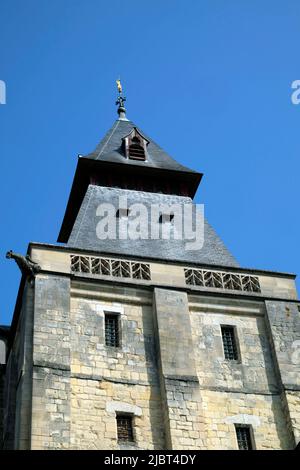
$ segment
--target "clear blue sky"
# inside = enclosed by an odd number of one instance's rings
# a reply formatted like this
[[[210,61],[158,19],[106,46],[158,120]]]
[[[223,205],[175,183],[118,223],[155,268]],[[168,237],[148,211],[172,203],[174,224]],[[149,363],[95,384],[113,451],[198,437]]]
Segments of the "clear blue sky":
[[[116,119],[115,98],[115,80],[120,74],[127,96],[128,117],[180,162],[205,174],[195,200],[205,204],[206,216],[243,267],[249,267],[300,273],[299,237],[300,107],[291,104],[291,82],[300,78],[299,57],[300,29],[300,3],[296,0],[275,1],[267,0],[153,0],[149,1],[127,0],[0,0],[0,79],[7,83],[7,105],[0,105],[0,199],[1,203],[0,262],[0,323],[8,323],[12,315],[20,279],[19,271],[13,262],[5,259],[7,249],[25,253],[29,241],[56,242],[77,161],[77,155],[90,152]]]

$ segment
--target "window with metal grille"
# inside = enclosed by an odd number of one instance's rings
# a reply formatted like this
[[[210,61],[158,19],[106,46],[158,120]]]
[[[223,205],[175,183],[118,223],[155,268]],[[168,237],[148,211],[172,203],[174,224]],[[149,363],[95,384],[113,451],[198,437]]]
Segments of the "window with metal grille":
[[[221,328],[222,336],[224,351],[225,359],[228,360],[238,360],[238,354],[234,327],[228,326],[222,326]]]
[[[252,450],[253,448],[251,436],[251,431],[249,426],[237,425],[235,425],[237,439],[238,445],[239,450]]]
[[[133,432],[133,417],[129,415],[122,415],[120,414],[116,416],[117,426],[117,430],[118,440],[121,441],[127,441],[132,442],[134,441]]]
[[[106,346],[117,347],[121,346],[120,345],[119,322],[119,315],[117,314],[105,314],[105,342]]]

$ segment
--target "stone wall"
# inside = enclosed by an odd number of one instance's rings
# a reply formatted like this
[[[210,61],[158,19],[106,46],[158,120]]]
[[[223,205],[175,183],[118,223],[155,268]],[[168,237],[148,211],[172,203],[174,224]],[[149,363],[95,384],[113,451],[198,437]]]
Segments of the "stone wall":
[[[71,432],[71,444],[74,449],[157,449],[164,449],[164,439],[162,425],[162,418],[161,399],[158,387],[148,384],[141,385],[129,382],[113,382],[103,379],[93,379],[73,378],[71,383],[72,393],[71,407],[72,411]],[[124,412],[133,415],[134,443],[119,443],[117,439],[116,418],[116,412]]]
[[[190,313],[193,335],[193,349],[195,356],[197,374],[202,387],[218,390],[226,389],[237,391],[245,391],[249,393],[279,393],[280,389],[278,385],[266,330],[264,304],[260,302],[243,301],[230,299],[217,299],[201,296],[190,296]],[[225,361],[221,331],[222,325],[229,325],[235,327],[235,334],[239,357],[237,361]]]
[[[197,374],[199,378],[205,423],[208,449],[230,449],[237,448],[234,424],[246,424],[252,426],[254,442],[257,449],[284,449],[293,448],[290,432],[286,423],[286,413],[281,394],[282,389],[276,370],[272,353],[272,345],[268,336],[268,325],[266,321],[266,310],[263,302],[216,298],[191,295],[189,301]],[[221,331],[221,325],[229,325],[234,327],[239,357],[236,361],[225,361]]]
[[[286,426],[289,430],[292,442],[294,447],[299,443],[300,439],[300,336],[300,317],[299,304],[288,302],[269,300],[265,302],[266,306],[266,316],[268,328],[268,333],[272,349],[277,376],[282,389],[282,402],[284,407],[286,420]]]
[[[33,341],[33,365],[32,398],[31,449],[67,449],[70,445],[70,350],[71,346],[70,339],[71,326],[70,321],[70,279],[63,277],[38,275],[35,282],[34,334]]]
[[[2,449],[3,445],[3,433],[4,407],[4,396],[5,376],[5,366],[4,364],[0,364],[0,449]]]
[[[222,391],[201,390],[203,404],[207,449],[212,450],[227,450],[238,449],[235,428],[235,424],[249,425],[252,429],[255,449],[262,450],[289,449],[291,446],[285,423],[280,396],[276,395],[250,394]]]
[[[295,275],[251,270],[239,268],[235,268],[234,272],[240,275],[253,276],[258,277],[261,289],[261,293],[245,291],[227,290],[222,289],[211,286],[205,287],[198,285],[187,285],[184,272],[185,268],[190,267],[195,268],[195,266],[189,266],[189,263],[185,264],[179,263],[167,263],[157,259],[143,259],[150,265],[151,281],[139,279],[137,285],[149,285],[169,288],[188,289],[204,295],[223,292],[233,296],[238,295],[247,298],[250,296],[261,297],[264,302],[265,297],[292,299],[297,300],[297,294],[295,282]],[[44,270],[60,274],[69,276],[71,268],[71,256],[75,255],[90,256],[94,256],[94,253],[84,250],[78,250],[67,247],[59,247],[51,245],[37,244],[31,244],[31,257],[42,266]],[[99,282],[116,281],[120,284],[125,283],[132,283],[134,288],[137,282],[136,279],[109,276],[105,275],[86,273],[87,278],[98,280]],[[131,259],[125,255],[100,255],[102,256],[125,261]],[[224,271],[225,268],[212,267],[208,268],[209,272],[211,268],[215,271]],[[82,273],[73,273],[74,278],[82,278]],[[226,271],[232,272],[233,268]]]
[[[230,298],[157,287],[115,284],[86,278],[81,280],[62,275],[40,274],[36,277],[34,288],[26,285],[18,328],[7,365],[9,386],[6,413],[6,448],[59,449],[237,449],[235,424],[251,425],[256,449],[284,449],[293,448],[299,436],[299,395],[295,343],[298,339],[298,309],[295,303],[265,303],[261,299]],[[238,361],[225,361],[220,325],[231,325],[235,327],[239,353]],[[133,417],[135,442],[120,443],[117,438],[116,413],[126,413]],[[121,332],[119,348],[110,347],[105,345],[105,314],[118,314]]]
[[[4,408],[5,404],[4,401],[4,392],[5,382],[6,360],[7,343],[7,339],[9,332],[9,328],[0,326],[0,450],[3,446],[3,442]]]
[[[8,355],[5,374],[4,389],[3,435],[3,449],[24,449],[29,448],[30,444],[31,397],[32,371],[32,327],[33,299],[34,291],[33,286],[25,282],[22,300],[22,306],[18,320],[15,335]]]
[[[16,353],[17,360],[18,378],[16,393],[16,419],[15,424],[16,428],[15,433],[15,448],[20,449],[29,449],[31,444],[31,414],[32,392],[32,371],[33,337],[34,303],[34,284],[26,283],[23,299],[22,310],[19,329],[20,339],[20,353]]]
[[[84,283],[73,283],[71,291],[69,280],[65,278],[38,276],[36,283],[34,334],[34,351],[32,433],[32,448],[39,449],[90,448],[119,448],[116,430],[116,412],[122,412],[125,408],[133,411],[136,434],[135,448],[159,449],[164,447],[164,436],[161,418],[161,403],[153,335],[152,300],[150,295],[135,289],[113,288]],[[104,324],[104,312],[114,312],[121,315],[121,348],[105,347]]]
[[[117,441],[116,420],[116,412],[129,409],[134,416],[134,422],[136,437],[134,448],[159,449],[164,448],[164,438],[161,401],[156,359],[152,312],[152,299],[150,294],[139,289],[102,286],[100,291],[97,286],[86,283],[74,283],[72,291],[71,314],[72,336],[71,340],[72,348],[71,368],[72,374],[72,446],[76,448],[121,448]],[[116,313],[120,316],[121,334],[121,348],[114,348],[105,346],[104,313]],[[134,411],[136,406],[139,411],[138,416]]]
[[[191,450],[205,447],[204,439],[205,433],[203,422],[201,397],[195,364],[195,356],[193,346],[192,331],[188,306],[188,298],[185,292],[155,288],[154,293],[154,303],[155,335],[159,360],[159,371],[164,411],[164,423],[166,435],[166,445],[168,449],[181,449]]]

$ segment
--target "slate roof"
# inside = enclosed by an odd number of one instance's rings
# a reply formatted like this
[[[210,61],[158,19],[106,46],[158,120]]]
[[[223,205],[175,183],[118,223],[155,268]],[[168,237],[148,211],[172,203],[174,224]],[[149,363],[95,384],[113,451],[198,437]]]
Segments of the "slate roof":
[[[93,152],[80,158],[78,164],[66,212],[58,241],[67,242],[67,246],[104,253],[111,253],[142,257],[157,258],[164,260],[190,262],[195,262],[201,264],[238,267],[238,263],[227,249],[212,227],[205,220],[204,229],[204,244],[202,248],[196,251],[189,251],[185,249],[186,240],[166,240],[162,239],[126,240],[122,239],[110,240],[101,240],[97,238],[96,228],[100,218],[96,218],[97,207],[102,203],[111,203],[115,206],[120,195],[126,195],[130,204],[142,202],[149,209],[152,204],[163,203],[191,204],[193,196],[203,175],[182,165],[176,161],[131,121],[123,119],[118,119],[97,146]],[[115,171],[114,167],[122,166],[125,174],[130,168],[130,172],[140,171],[152,173],[153,177],[159,172],[165,173],[167,179],[172,173],[178,180],[189,181],[190,197],[186,197],[160,193],[155,193],[95,185],[84,182],[83,174],[89,175],[101,170],[105,164],[111,166],[111,172]],[[137,131],[149,141],[146,161],[133,160],[126,158],[123,144],[123,138],[129,135],[134,127]]]
[[[110,162],[119,163],[130,165],[162,169],[192,173],[198,173],[180,164],[170,156],[157,144],[150,138],[131,121],[121,120],[116,120],[114,124],[97,146],[93,152],[85,156],[85,158]],[[128,135],[134,127],[150,142],[147,147],[148,157],[146,161],[141,161],[129,159],[126,158],[122,147],[122,139]]]
[[[152,204],[178,204],[183,205],[192,203],[191,198],[179,196],[162,194],[89,185],[68,242],[67,246],[104,253],[111,253],[149,258],[157,258],[163,260],[192,262],[201,264],[238,267],[239,265],[235,259],[227,249],[222,241],[205,219],[204,228],[204,243],[202,248],[190,251],[186,249],[186,239],[141,239],[135,240],[118,238],[114,240],[98,238],[96,227],[101,218],[96,215],[98,206],[103,202],[112,204],[117,209],[120,196],[127,196],[128,207],[136,203],[142,203],[150,213]],[[151,233],[150,218],[147,232]]]

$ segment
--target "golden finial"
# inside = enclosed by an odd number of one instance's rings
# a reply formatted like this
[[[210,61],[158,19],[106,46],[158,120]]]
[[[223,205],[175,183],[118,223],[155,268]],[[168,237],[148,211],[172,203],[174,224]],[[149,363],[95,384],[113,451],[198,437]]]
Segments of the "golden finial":
[[[118,90],[118,91],[121,95],[122,91],[122,87],[120,79],[117,79],[116,82]]]

